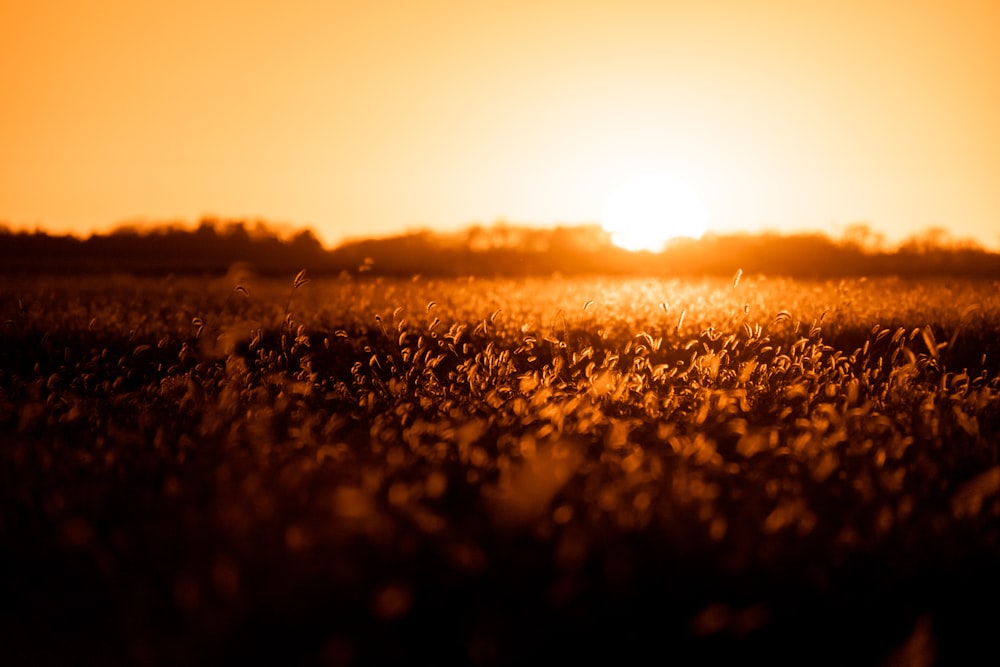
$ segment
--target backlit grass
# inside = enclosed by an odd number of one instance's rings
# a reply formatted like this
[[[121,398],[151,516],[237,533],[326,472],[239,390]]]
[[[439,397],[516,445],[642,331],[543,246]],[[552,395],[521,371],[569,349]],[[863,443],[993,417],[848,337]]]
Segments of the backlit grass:
[[[87,663],[211,664],[261,659],[319,664],[373,663],[426,657],[479,664],[603,655],[614,660],[646,649],[698,661],[760,653],[784,662],[879,662],[912,649],[949,663],[990,646],[989,629],[996,620],[1000,547],[1000,292],[993,283],[876,281],[806,282],[738,275],[731,281],[557,279],[433,281],[262,279],[244,271],[221,279],[37,278],[7,282],[0,295],[0,557],[3,565],[0,643],[16,663],[40,658]]]

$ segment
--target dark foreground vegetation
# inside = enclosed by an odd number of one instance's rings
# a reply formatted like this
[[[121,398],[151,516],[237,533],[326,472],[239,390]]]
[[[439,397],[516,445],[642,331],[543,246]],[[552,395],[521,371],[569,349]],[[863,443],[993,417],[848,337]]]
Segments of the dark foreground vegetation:
[[[756,277],[715,280],[313,280],[230,274],[225,279],[38,276],[6,279],[0,292],[0,662],[11,665],[428,664],[630,664],[643,654],[656,664],[706,664],[763,659],[780,664],[992,664],[1000,615],[1000,291],[991,282],[877,280],[812,282]]]
[[[46,272],[73,273],[103,273],[117,271],[149,275],[223,273],[234,264],[245,263],[268,275],[288,275],[306,267],[313,275],[359,274],[402,277],[526,276],[575,275],[666,276],[730,275],[736,265],[749,272],[810,278],[857,276],[900,276],[904,277],[953,276],[1000,279],[1000,256],[969,241],[951,238],[945,229],[931,227],[891,249],[865,224],[850,225],[840,240],[820,234],[709,235],[697,241],[678,242],[659,253],[626,251],[612,245],[608,234],[596,225],[547,228],[529,227],[498,223],[490,227],[476,226],[451,234],[418,231],[390,237],[355,240],[327,250],[307,228],[282,237],[266,223],[205,219],[194,230],[182,226],[124,227],[110,234],[82,238],[0,230],[0,272],[8,274]]]

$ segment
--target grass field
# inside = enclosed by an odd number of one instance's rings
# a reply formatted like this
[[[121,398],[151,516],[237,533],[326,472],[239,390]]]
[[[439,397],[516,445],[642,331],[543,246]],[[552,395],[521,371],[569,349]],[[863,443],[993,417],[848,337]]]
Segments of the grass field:
[[[1000,608],[1000,284],[987,282],[868,280],[813,282],[738,275],[731,280],[494,280],[266,279],[235,271],[222,278],[6,277],[0,292],[0,657],[3,664],[377,664],[419,661],[480,664],[627,662],[647,651],[655,664],[706,664],[762,657],[781,664],[992,664]]]

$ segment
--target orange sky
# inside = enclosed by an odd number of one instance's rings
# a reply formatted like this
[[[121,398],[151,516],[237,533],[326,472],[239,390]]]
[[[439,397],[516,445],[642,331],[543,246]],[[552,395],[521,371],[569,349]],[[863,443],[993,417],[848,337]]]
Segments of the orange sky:
[[[256,218],[311,226],[328,242],[425,226],[452,228],[499,219],[537,223],[597,222],[604,199],[616,185],[638,171],[665,170],[701,191],[713,229],[817,229],[834,233],[850,222],[866,220],[893,240],[936,223],[997,249],[1000,237],[1000,1],[771,1],[437,2],[198,0],[89,0],[83,1],[3,0],[0,19],[0,220],[14,226],[84,233],[134,219],[195,221],[203,215]]]

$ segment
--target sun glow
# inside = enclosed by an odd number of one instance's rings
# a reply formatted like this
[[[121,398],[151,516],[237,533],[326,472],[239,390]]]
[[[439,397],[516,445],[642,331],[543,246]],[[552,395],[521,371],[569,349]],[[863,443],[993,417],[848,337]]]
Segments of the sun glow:
[[[613,244],[628,250],[647,250],[656,252],[662,250],[669,241],[679,237],[698,239],[707,231],[708,215],[700,196],[691,186],[668,175],[648,173],[635,176],[617,187],[606,199],[602,213],[602,227],[610,233]]]

